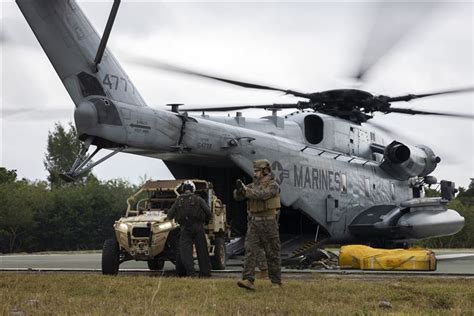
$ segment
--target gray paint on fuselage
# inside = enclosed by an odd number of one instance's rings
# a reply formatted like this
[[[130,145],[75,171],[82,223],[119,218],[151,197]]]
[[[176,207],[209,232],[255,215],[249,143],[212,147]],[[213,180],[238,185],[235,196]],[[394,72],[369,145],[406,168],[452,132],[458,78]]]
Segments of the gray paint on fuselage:
[[[310,111],[291,113],[284,118],[273,116],[256,119],[239,116],[234,118],[194,117],[148,108],[116,60],[107,49],[96,74],[92,68],[95,53],[99,45],[99,36],[74,1],[50,0],[16,0],[19,6],[74,102],[76,106],[75,116],[76,126],[81,139],[92,139],[105,146],[125,146],[124,151],[180,163],[174,165],[192,165],[210,167],[236,165],[249,176],[253,175],[252,160],[265,158],[281,167],[281,198],[284,205],[302,211],[332,234],[340,238],[350,237],[347,231],[352,219],[365,208],[396,204],[412,198],[410,182],[392,180],[419,176],[424,166],[430,173],[436,166],[436,162],[427,167],[425,158],[434,159],[433,155],[422,154],[415,158],[419,162],[414,171],[407,166],[387,168],[380,168],[381,155],[372,153],[371,143],[382,145],[387,144],[380,136],[369,129],[338,118]],[[424,229],[425,218],[430,215],[426,210],[424,216],[411,215],[412,222],[408,223],[406,236],[410,236],[414,224],[418,225],[419,232],[411,236],[422,236],[436,232],[455,233],[465,222],[456,212],[445,212],[444,206],[439,206],[441,212],[452,220],[452,227],[446,226],[439,228],[446,220],[440,217],[431,217],[432,231]],[[109,101],[117,106],[122,125],[108,125],[107,121],[99,121],[97,111],[92,102],[92,98],[99,98],[105,104]],[[83,95],[78,77],[82,72],[94,77],[104,89],[91,89]],[[341,190],[342,176],[346,177],[347,191]],[[390,176],[383,170],[391,170],[404,177]],[[107,96],[95,96],[89,91],[99,91]],[[392,184],[396,192],[392,193]],[[391,237],[389,232],[385,237]]]

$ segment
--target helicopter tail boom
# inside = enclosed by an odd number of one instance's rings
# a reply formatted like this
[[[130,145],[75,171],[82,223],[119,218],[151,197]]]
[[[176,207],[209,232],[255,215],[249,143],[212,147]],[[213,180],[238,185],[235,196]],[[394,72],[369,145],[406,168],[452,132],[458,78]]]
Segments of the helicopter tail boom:
[[[108,49],[104,49],[106,40],[101,46],[101,39],[75,1],[51,0],[16,0],[17,4],[60,78],[76,106],[82,103],[84,99],[93,96],[101,96],[125,103],[137,106],[145,106],[145,103],[117,61]],[[101,60],[97,63],[96,53],[100,51],[102,47]],[[105,37],[109,35],[110,29],[105,33]]]

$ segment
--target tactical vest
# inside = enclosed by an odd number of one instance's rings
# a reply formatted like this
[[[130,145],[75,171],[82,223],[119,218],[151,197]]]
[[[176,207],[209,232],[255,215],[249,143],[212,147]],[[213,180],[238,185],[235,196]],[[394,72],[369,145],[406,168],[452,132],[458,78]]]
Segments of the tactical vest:
[[[254,215],[263,216],[275,215],[277,214],[277,210],[281,208],[280,197],[278,193],[276,196],[266,200],[261,200],[249,199],[247,203],[248,210],[250,214]]]

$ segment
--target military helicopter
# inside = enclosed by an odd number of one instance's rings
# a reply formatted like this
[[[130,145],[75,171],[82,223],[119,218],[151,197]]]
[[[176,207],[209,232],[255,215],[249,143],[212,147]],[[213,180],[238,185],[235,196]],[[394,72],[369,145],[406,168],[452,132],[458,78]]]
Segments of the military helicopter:
[[[280,221],[282,234],[311,236],[313,240],[340,244],[357,242],[388,246],[428,238],[454,234],[461,230],[465,220],[457,211],[446,208],[455,191],[453,182],[441,181],[442,198],[423,198],[423,185],[438,183],[432,174],[440,160],[430,148],[421,145],[415,146],[397,141],[389,142],[378,133],[360,125],[371,120],[374,112],[463,117],[467,115],[432,112],[393,107],[392,103],[439,95],[473,91],[471,87],[416,95],[412,94],[397,96],[374,95],[360,89],[339,89],[310,93],[234,80],[205,74],[148,60],[142,62],[146,65],[219,81],[245,88],[283,92],[303,99],[295,103],[254,105],[214,108],[195,108],[191,110],[203,111],[202,115],[190,115],[177,104],[171,104],[171,111],[156,110],[148,106],[106,45],[121,1],[115,0],[102,38],[97,34],[80,8],[74,1],[48,0],[16,0],[18,5],[76,106],[74,117],[82,148],[70,171],[62,177],[71,182],[89,170],[117,153],[122,152],[162,159],[176,178],[200,178],[213,182],[216,192],[229,207],[228,219],[235,233],[244,233],[246,221],[245,205],[233,201],[231,192],[236,179],[244,178],[248,182],[253,173],[252,160],[269,158],[281,188],[282,207]],[[233,117],[211,117],[204,112],[240,110],[249,108],[271,109],[272,114],[258,119],[246,118],[239,112]],[[93,163],[92,158],[102,149],[112,150],[109,154]],[[295,109],[295,112],[282,116],[277,115],[280,109]],[[92,145],[97,147],[92,153],[88,154]]]

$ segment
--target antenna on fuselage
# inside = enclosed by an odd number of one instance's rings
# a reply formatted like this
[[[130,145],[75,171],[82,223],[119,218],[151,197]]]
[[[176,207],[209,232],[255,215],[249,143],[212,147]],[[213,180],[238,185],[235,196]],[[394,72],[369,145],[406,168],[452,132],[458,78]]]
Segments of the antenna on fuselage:
[[[98,71],[98,64],[100,64],[102,58],[105,51],[106,45],[110,34],[112,29],[113,24],[117,14],[120,3],[120,0],[114,0],[114,1],[108,20],[104,30],[104,32],[99,45],[95,59],[92,71],[95,73],[99,72]]]
[[[278,111],[280,111],[283,109],[279,108],[270,107],[266,109],[272,112],[272,116],[276,117],[278,113]]]
[[[179,107],[184,104],[181,103],[170,103],[165,105],[171,107],[171,111],[175,113],[179,113]]]

